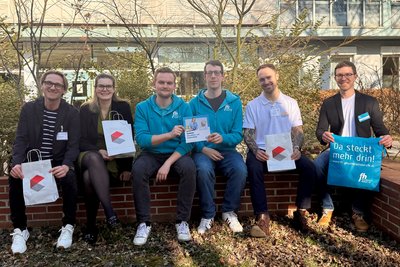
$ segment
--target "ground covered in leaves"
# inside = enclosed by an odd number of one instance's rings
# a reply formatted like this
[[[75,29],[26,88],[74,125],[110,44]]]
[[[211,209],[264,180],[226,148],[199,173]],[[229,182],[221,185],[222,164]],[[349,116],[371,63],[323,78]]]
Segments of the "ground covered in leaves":
[[[10,251],[11,238],[9,230],[0,230],[1,245],[0,256],[0,266],[159,266],[400,266],[400,245],[373,227],[368,233],[360,234],[353,230],[348,216],[344,215],[336,219],[330,228],[324,231],[312,221],[312,231],[306,235],[294,230],[291,226],[291,219],[286,217],[273,217],[271,238],[265,239],[257,239],[249,237],[250,219],[243,218],[244,233],[233,235],[227,227],[220,221],[216,222],[211,232],[201,236],[195,232],[197,222],[192,222],[191,227],[194,241],[186,243],[177,243],[174,224],[153,224],[151,236],[147,244],[141,247],[134,246],[132,242],[135,230],[132,225],[125,225],[116,232],[110,233],[107,228],[101,225],[101,233],[99,241],[95,247],[88,246],[82,239],[81,229],[77,226],[74,235],[74,244],[70,249],[62,251],[54,249],[54,244],[58,236],[58,228],[37,228],[29,230],[31,235],[28,241],[28,251],[22,255],[13,256]]]

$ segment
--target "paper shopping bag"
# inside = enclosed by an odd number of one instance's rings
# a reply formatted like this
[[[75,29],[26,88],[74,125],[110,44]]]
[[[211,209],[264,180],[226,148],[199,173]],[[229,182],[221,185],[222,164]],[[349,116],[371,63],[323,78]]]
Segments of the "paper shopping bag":
[[[333,134],[335,142],[330,144],[330,151],[328,175],[328,184],[346,187],[357,188],[375,191],[379,191],[383,146],[379,144],[380,138],[345,137],[334,135]]]
[[[134,152],[136,151],[133,140],[132,131],[132,127],[127,121],[123,120],[103,120],[102,123],[107,152],[109,156],[128,156],[132,157]]]
[[[269,160],[267,162],[268,171],[271,172],[283,171],[296,169],[295,161],[290,158],[293,153],[292,142],[291,137],[291,133],[287,131],[287,133],[267,135],[265,136],[266,152],[269,156]]]
[[[57,186],[53,175],[49,172],[52,167],[51,164],[51,160],[42,160],[41,158],[40,151],[35,150],[32,152],[38,153],[39,160],[31,162],[30,159],[30,154],[32,151],[28,152],[28,162],[21,164],[22,172],[24,176],[23,183],[23,193],[26,206],[52,202],[56,201],[59,197]]]

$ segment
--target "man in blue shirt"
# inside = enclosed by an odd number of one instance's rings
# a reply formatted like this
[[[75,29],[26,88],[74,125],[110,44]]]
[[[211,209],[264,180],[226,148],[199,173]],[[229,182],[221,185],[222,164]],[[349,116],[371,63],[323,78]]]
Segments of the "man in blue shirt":
[[[187,154],[192,150],[192,145],[186,143],[184,136],[183,117],[192,117],[192,113],[188,104],[173,94],[176,87],[175,79],[176,79],[175,73],[169,68],[164,67],[157,70],[154,75],[154,82],[155,94],[137,105],[135,115],[135,120],[134,124],[136,136],[136,140],[142,151],[138,158],[134,162],[132,168],[134,200],[137,220],[139,224],[133,241],[135,245],[143,245],[146,243],[151,230],[150,215],[150,195],[149,180],[155,173],[156,177],[156,182],[161,182],[166,180],[171,167],[180,177],[177,201],[177,219],[176,228],[179,241],[188,241],[192,239],[187,221],[189,220],[195,189],[195,166],[191,158]]]
[[[217,60],[211,60],[205,64],[204,72],[207,88],[199,91],[198,96],[191,100],[189,104],[192,110],[194,116],[201,115],[207,115],[211,133],[208,137],[207,141],[196,143],[193,157],[197,170],[197,185],[202,213],[201,221],[198,227],[198,231],[201,235],[211,228],[216,211],[214,200],[215,170],[220,171],[223,175],[227,177],[227,184],[222,205],[222,218],[229,226],[233,232],[243,232],[242,226],[238,221],[236,212],[240,206],[240,197],[246,182],[247,170],[241,155],[236,150],[236,145],[242,141],[242,104],[239,97],[228,90],[222,88],[222,83],[224,79],[224,72],[222,63]]]

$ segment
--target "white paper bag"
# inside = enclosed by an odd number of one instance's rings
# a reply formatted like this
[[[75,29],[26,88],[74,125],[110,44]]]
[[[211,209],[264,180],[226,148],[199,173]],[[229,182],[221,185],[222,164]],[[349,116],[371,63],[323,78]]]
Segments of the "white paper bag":
[[[133,156],[133,154],[136,150],[134,145],[132,133],[132,127],[127,121],[123,120],[103,120],[102,123],[105,141],[106,143],[107,152],[109,156],[121,155],[126,156]]]
[[[292,143],[291,136],[291,132],[286,133],[269,135],[265,135],[266,152],[269,156],[269,160],[267,162],[268,171],[273,172],[289,170],[296,169],[295,161],[290,158],[293,153]]]
[[[28,206],[37,204],[48,203],[56,201],[59,197],[57,186],[53,175],[49,172],[52,167],[51,164],[51,160],[41,160],[40,150],[33,150],[28,152],[28,160],[29,162],[21,164],[22,172],[24,176],[23,183],[23,190],[25,205]],[[37,152],[39,160],[31,162],[30,153]]]

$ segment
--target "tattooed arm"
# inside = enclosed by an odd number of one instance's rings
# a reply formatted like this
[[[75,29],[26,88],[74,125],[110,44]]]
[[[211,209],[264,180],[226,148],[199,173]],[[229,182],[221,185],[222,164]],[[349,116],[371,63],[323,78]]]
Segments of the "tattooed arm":
[[[292,127],[291,132],[293,146],[293,150],[292,159],[296,160],[300,158],[301,157],[301,153],[300,151],[304,141],[304,135],[303,130],[301,124],[300,126]]]
[[[244,140],[246,144],[250,150],[256,157],[257,159],[261,161],[265,161],[269,158],[267,153],[264,151],[259,149],[255,140],[256,140],[255,135],[255,129],[252,129],[244,128]]]

